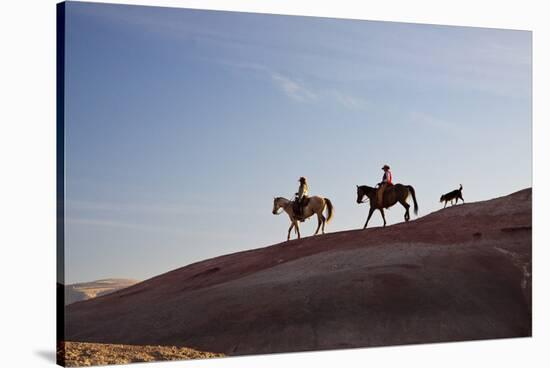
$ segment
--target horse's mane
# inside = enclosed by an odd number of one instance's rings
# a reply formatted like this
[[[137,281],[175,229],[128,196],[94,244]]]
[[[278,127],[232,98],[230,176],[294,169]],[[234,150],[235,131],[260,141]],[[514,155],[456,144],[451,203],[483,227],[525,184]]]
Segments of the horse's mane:
[[[357,187],[359,188],[366,192],[369,191],[370,191],[375,188],[366,185],[362,185]]]
[[[376,188],[368,186],[369,185],[360,185],[362,186],[358,186],[358,194],[361,193],[366,196],[370,198],[376,192]]]

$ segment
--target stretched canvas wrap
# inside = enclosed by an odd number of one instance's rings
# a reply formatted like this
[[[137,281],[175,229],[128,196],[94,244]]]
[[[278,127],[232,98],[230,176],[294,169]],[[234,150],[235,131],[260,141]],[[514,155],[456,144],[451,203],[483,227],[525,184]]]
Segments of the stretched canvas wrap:
[[[92,3],[66,2],[57,5],[58,85],[58,364],[72,366],[187,359],[531,336],[531,31],[511,30]]]

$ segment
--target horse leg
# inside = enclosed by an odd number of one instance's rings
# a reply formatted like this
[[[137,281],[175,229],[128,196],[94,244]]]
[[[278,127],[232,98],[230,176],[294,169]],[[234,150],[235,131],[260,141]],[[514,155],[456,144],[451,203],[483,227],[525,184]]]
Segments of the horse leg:
[[[322,227],[322,234],[325,234],[325,227],[326,219],[321,213]]]
[[[384,225],[383,224],[384,228],[386,225],[386,221],[384,212],[383,208],[381,208],[379,209],[383,219]]]
[[[374,212],[375,208],[371,207],[370,207],[368,216],[365,224],[363,229],[365,229],[366,228],[371,217]]]
[[[406,210],[405,215],[404,217],[405,221],[409,221],[410,217],[410,215],[409,210],[410,206],[406,201],[402,200],[399,201]]]
[[[297,229],[297,233],[298,239],[301,239],[301,236],[298,222],[296,220],[295,222],[295,226],[294,224],[296,231]]]
[[[318,213],[317,215],[318,221],[318,225],[316,230],[314,234],[315,235],[317,235],[320,229],[322,221],[321,218],[322,215]]]
[[[294,223],[292,222],[288,230],[287,242],[288,241],[290,240],[290,236],[292,228],[294,227]]]

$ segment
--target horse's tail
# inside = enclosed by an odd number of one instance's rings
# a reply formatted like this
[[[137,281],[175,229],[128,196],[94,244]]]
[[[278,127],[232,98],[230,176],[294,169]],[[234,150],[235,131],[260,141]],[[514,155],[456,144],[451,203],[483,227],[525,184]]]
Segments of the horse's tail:
[[[334,212],[334,208],[331,201],[327,198],[324,198],[327,208],[327,217],[326,222],[328,223],[332,219]]]
[[[408,189],[412,196],[414,204],[414,212],[416,216],[418,213],[418,206],[415,193],[415,189],[410,185],[408,185]]]

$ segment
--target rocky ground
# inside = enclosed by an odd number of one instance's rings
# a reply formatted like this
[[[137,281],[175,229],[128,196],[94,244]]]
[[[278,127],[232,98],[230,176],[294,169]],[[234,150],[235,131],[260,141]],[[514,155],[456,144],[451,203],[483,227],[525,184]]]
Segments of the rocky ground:
[[[201,359],[219,357],[224,356],[221,354],[203,352],[183,347],[167,346],[145,346],[113,344],[83,343],[79,342],[67,342],[60,344],[57,351],[58,361],[65,364],[65,366],[87,366],[117,364],[124,364],[136,362],[144,362],[170,360]]]

